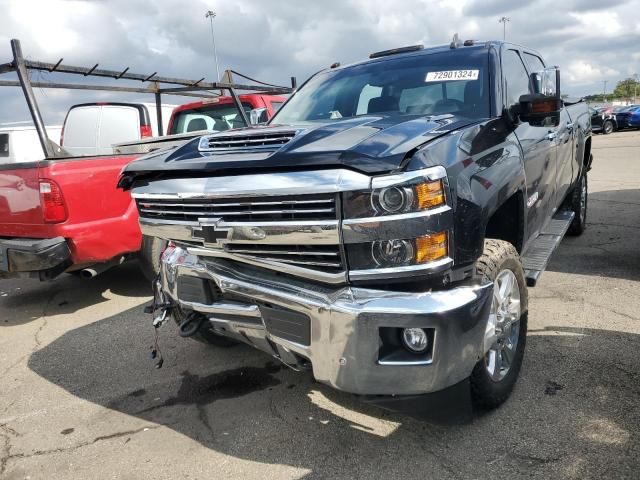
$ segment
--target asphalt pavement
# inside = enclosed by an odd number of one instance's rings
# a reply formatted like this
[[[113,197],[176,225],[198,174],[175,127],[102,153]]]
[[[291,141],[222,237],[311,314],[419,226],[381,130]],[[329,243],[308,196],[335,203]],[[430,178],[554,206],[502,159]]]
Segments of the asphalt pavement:
[[[476,478],[640,478],[640,232],[640,131],[594,136],[594,166],[589,178],[588,228],[582,237],[565,239],[536,287],[530,290],[529,336],[521,377],[511,398],[497,411],[475,415],[470,423],[455,425],[421,421],[377,409],[315,382],[309,373],[296,373],[278,365],[266,355],[243,346],[219,349],[178,337],[172,325],[161,328],[159,341],[165,360],[163,369],[155,369],[149,355],[153,331],[141,308],[149,299],[149,287],[134,263],[125,264],[88,281],[68,275],[47,283],[24,279],[0,281],[0,479],[64,479],[117,478],[129,479],[228,478],[256,479],[379,478],[471,479]]]

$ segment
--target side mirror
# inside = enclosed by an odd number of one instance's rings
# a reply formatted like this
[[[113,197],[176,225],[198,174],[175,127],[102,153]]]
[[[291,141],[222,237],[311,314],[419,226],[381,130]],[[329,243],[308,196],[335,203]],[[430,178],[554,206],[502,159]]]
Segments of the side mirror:
[[[519,98],[519,104],[518,113],[521,119],[530,123],[539,125],[552,123],[556,125],[559,120],[559,114],[562,108],[562,100],[560,94],[560,72],[558,68],[548,68],[531,74],[530,79],[532,88],[535,93],[531,94],[523,95]]]
[[[250,111],[250,121],[251,125],[257,125],[266,123],[268,120],[268,113],[266,108],[262,107],[263,108],[255,108]]]

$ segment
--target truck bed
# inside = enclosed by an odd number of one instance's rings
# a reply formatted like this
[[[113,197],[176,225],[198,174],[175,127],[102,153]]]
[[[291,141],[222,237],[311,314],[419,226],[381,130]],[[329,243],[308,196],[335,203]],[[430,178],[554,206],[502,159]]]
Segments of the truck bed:
[[[68,242],[74,264],[87,264],[107,261],[120,255],[139,250],[141,242],[141,235],[137,222],[137,214],[135,204],[128,193],[116,188],[117,179],[123,167],[136,157],[129,155],[115,155],[103,157],[81,157],[47,160],[31,163],[0,165],[0,238],[18,238],[41,239],[64,237]],[[39,184],[41,180],[52,180],[60,187],[68,214],[67,219],[60,223],[46,223],[43,218]]]

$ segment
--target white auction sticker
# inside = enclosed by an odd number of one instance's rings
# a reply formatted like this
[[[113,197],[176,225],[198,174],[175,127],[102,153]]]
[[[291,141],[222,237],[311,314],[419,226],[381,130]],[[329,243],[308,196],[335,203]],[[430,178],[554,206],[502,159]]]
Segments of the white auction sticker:
[[[425,82],[448,81],[459,80],[478,80],[479,70],[452,70],[450,71],[443,71],[431,72],[427,73],[426,77]]]

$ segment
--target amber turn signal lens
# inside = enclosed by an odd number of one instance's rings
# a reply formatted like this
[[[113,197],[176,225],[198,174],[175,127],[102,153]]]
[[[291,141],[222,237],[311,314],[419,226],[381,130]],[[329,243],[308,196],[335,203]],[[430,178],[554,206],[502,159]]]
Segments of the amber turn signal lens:
[[[438,260],[447,256],[448,252],[448,241],[447,232],[441,232],[434,234],[416,238],[415,243],[416,247],[415,252],[415,260],[417,264]]]
[[[424,183],[414,186],[417,206],[420,209],[426,209],[445,204],[445,197],[444,186],[442,180],[437,180],[439,181]]]

